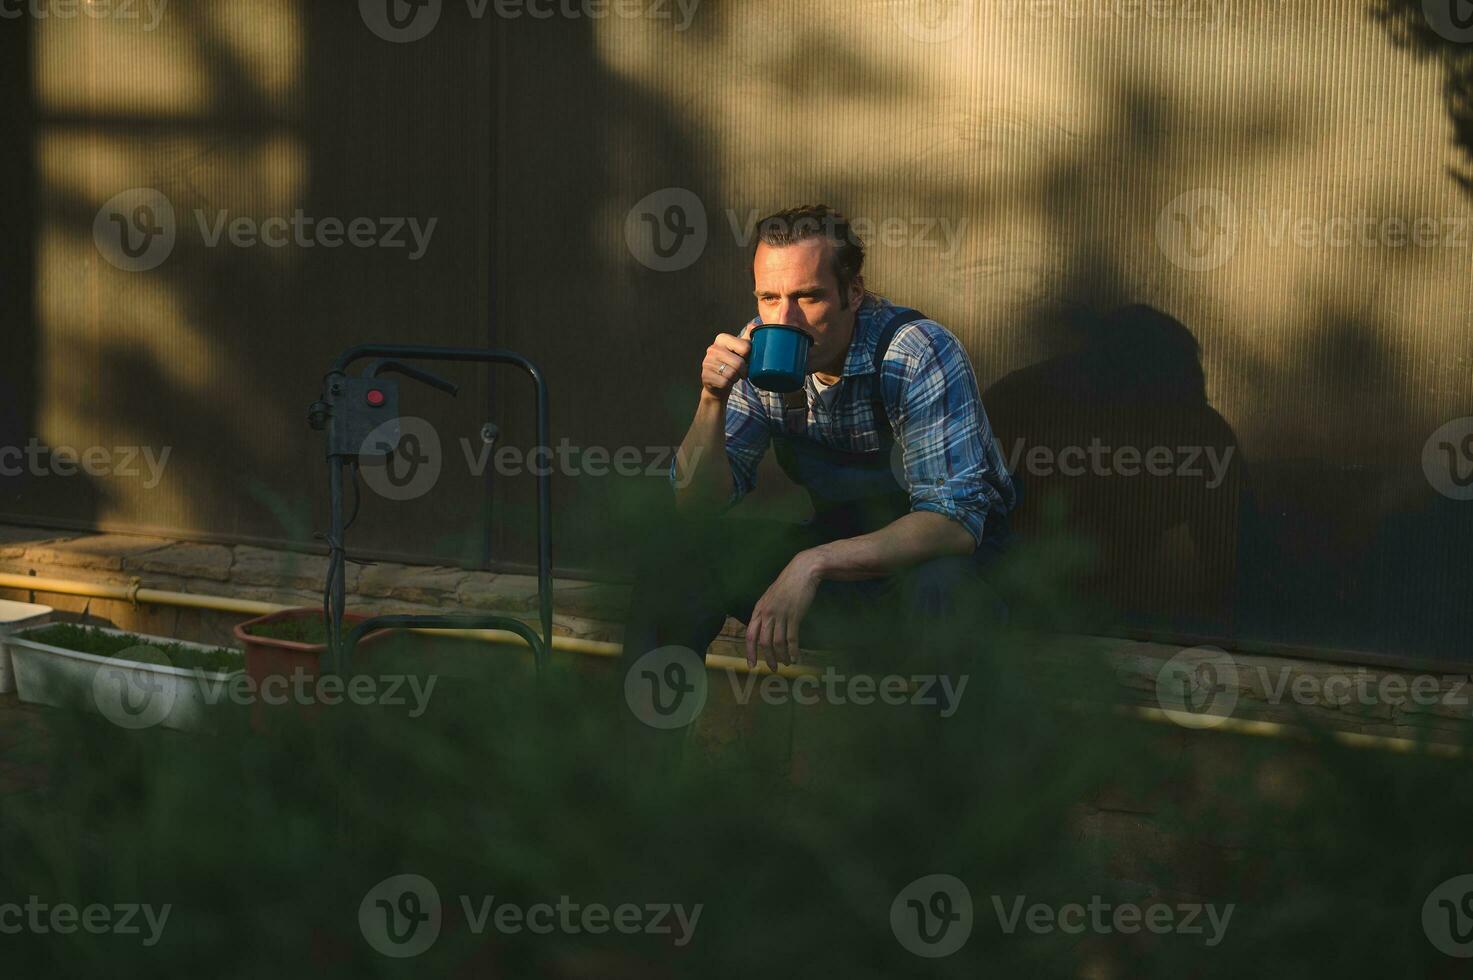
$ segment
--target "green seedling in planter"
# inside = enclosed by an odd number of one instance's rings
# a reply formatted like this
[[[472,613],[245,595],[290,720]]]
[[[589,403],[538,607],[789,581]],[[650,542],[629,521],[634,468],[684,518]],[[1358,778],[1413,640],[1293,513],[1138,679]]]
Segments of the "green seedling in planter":
[[[243,665],[242,653],[228,648],[200,650],[178,644],[163,644],[130,634],[114,635],[93,628],[66,624],[60,624],[27,634],[28,638],[40,643],[103,657],[115,657],[127,653],[126,659],[137,662],[161,663],[184,669],[198,669],[210,672],[228,672],[241,669]],[[163,659],[145,658],[139,655],[144,650],[153,651]]]

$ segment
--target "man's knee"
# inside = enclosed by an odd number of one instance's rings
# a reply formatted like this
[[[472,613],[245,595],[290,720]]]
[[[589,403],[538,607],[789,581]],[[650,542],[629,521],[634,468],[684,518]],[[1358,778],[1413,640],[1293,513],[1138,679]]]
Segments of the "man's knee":
[[[907,571],[902,577],[902,589],[911,608],[919,612],[941,612],[949,608],[966,584],[976,577],[971,561],[966,558],[948,556],[928,560]]]
[[[908,571],[902,578],[902,589],[906,604],[913,615],[930,619],[939,618],[954,621],[1005,622],[1007,617],[1006,605],[981,574],[976,561],[971,557],[946,556],[927,561]]]
[[[639,582],[658,582],[676,580],[711,562],[716,540],[720,530],[714,519],[699,519],[681,518],[652,533],[636,546],[635,579]]]

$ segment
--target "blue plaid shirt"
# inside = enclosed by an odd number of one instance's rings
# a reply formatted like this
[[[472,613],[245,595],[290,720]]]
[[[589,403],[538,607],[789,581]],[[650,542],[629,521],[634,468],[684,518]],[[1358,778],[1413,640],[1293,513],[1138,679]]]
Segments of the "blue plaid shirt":
[[[810,376],[806,384],[808,411],[806,437],[846,451],[876,451],[881,444],[872,402],[876,383],[880,384],[898,452],[903,452],[903,469],[913,511],[934,511],[963,525],[980,545],[993,522],[1007,515],[1016,504],[1016,490],[983,407],[971,362],[958,339],[934,320],[919,320],[897,330],[877,378],[874,363],[876,337],[892,304],[879,296],[868,296],[857,313],[855,331],[830,409],[824,410]],[[733,504],[755,487],[757,467],[770,445],[773,432],[783,432],[783,396],[762,390],[744,379],[733,386],[725,414],[726,447],[734,480]]]

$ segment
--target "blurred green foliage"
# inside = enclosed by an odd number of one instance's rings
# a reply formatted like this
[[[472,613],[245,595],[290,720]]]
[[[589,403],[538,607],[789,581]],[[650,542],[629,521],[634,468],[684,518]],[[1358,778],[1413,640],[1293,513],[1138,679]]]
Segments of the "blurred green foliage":
[[[782,976],[1103,977],[1452,976],[1464,965],[1436,951],[1422,929],[1422,902],[1441,881],[1473,869],[1465,820],[1473,804],[1464,762],[1344,748],[1325,738],[1301,743],[1151,725],[1111,710],[1120,681],[1099,658],[1082,654],[1066,676],[1033,668],[1069,648],[1043,625],[1061,618],[1080,630],[1100,624],[1067,597],[1077,552],[1044,544],[1008,571],[1030,610],[1012,630],[958,638],[953,670],[969,680],[955,715],[912,704],[734,704],[725,675],[710,673],[708,707],[689,729],[661,733],[635,721],[612,664],[561,655],[539,683],[522,652],[404,637],[395,656],[440,680],[422,717],[397,704],[278,711],[270,725],[252,728],[244,708],[218,736],[123,730],[93,716],[46,710],[33,718],[40,735],[4,752],[6,793],[0,796],[0,902],[170,904],[162,941],[146,948],[138,936],[23,932],[0,936],[0,970],[10,977],[721,977]],[[998,916],[1022,895],[1029,904],[1207,902],[1235,907],[1221,943],[1181,934],[1004,931]],[[678,947],[670,935],[503,932],[468,915],[489,895],[499,903],[676,903],[703,908],[691,943]],[[970,938],[953,956],[926,960],[905,949],[892,928],[891,905],[907,884],[932,873],[956,876],[969,890],[974,917]],[[366,939],[358,911],[374,886],[399,874],[423,875],[438,889],[444,922],[436,943],[411,960],[385,957]]]

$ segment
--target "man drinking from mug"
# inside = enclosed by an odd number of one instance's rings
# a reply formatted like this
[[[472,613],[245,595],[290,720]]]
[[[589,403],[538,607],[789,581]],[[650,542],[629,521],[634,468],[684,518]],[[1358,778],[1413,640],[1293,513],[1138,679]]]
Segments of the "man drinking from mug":
[[[1001,551],[1018,495],[990,428],[970,361],[958,340],[939,323],[866,291],[862,273],[864,247],[842,215],[825,205],[787,209],[761,221],[752,263],[758,318],[738,333],[717,335],[701,360],[699,404],[672,471],[680,520],[639,571],[625,641],[626,663],[658,647],[683,646],[703,655],[730,615],[745,622],[747,663],[795,664],[801,643],[814,647],[872,642],[882,634],[898,662],[912,649],[958,635],[962,623],[1006,614],[984,578],[989,562]],[[786,395],[760,390],[748,378],[752,327],[760,323],[796,326],[812,338],[803,390]],[[806,526],[719,516],[754,488],[758,464],[770,448],[786,474],[809,493],[815,516]]]

